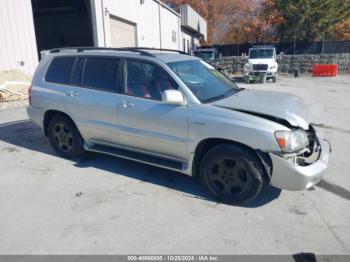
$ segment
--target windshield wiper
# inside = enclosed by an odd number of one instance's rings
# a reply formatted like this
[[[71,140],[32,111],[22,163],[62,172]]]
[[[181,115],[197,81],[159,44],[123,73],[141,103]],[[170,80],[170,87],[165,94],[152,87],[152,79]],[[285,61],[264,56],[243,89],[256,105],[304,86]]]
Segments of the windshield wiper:
[[[221,99],[222,98],[226,97],[226,95],[224,94],[216,96],[215,96],[208,99],[204,100],[204,103],[206,103]]]
[[[216,96],[210,98],[205,100],[204,103],[212,102],[213,101],[228,97],[232,92],[232,94],[243,90],[244,90],[244,88],[241,88],[237,89],[231,89],[226,92],[223,94]]]

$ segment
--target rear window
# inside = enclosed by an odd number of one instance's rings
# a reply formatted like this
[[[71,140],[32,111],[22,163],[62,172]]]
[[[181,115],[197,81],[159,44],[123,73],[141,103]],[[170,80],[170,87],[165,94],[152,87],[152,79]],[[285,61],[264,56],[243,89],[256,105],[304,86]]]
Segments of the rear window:
[[[118,73],[119,59],[114,58],[96,57],[87,57],[84,70],[82,84],[83,86],[100,90],[112,92],[117,92],[117,77]]]
[[[75,57],[57,57],[52,60],[52,61],[46,74],[46,81],[56,83],[65,84],[69,84],[72,69],[75,59]]]

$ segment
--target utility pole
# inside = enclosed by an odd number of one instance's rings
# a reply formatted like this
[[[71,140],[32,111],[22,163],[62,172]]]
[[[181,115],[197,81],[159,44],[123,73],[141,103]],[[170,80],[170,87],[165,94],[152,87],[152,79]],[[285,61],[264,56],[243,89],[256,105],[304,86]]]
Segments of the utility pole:
[[[238,30],[237,35],[237,56],[239,56],[240,44],[239,34],[240,32],[240,25],[239,28],[236,30]]]
[[[332,24],[332,23],[336,23],[340,21],[336,19],[328,19],[324,22],[323,26],[322,43],[322,51],[321,53],[323,54],[325,50],[326,34],[327,25],[328,26]]]
[[[323,29],[322,43],[322,49],[321,54],[324,54],[324,50],[325,40],[326,29],[326,25],[325,23],[323,27],[324,31]]]
[[[296,47],[296,28],[294,31],[294,37],[293,50],[293,55],[295,55]]]

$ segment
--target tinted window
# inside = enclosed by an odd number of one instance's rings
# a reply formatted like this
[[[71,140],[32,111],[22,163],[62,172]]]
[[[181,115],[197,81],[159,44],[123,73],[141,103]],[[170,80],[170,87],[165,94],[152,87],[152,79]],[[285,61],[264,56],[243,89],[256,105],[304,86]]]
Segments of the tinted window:
[[[163,91],[169,89],[177,89],[177,87],[173,80],[171,79],[165,71],[158,67],[154,65],[147,63],[136,61],[127,61],[127,88],[126,93],[130,95],[147,98],[158,100],[161,100]]]
[[[83,69],[85,60],[84,57],[79,57],[81,58],[78,58],[75,64],[74,71],[71,80],[71,84],[74,85],[80,86],[81,84]]]
[[[46,81],[50,82],[66,84],[69,84],[70,80],[71,72],[75,59],[75,57],[58,57],[54,58],[50,65],[46,75]]]
[[[117,88],[116,88],[118,68],[119,64],[119,59],[112,58],[96,57],[88,57],[86,60],[83,76],[83,86],[106,91],[116,92]]]

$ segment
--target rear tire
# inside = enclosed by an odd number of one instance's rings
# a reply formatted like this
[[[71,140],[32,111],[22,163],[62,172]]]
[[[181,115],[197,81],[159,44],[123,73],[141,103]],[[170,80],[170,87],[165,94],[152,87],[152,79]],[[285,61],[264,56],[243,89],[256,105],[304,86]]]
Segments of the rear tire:
[[[75,125],[68,117],[60,115],[56,115],[58,116],[53,117],[48,126],[48,135],[51,145],[56,152],[60,155],[66,158],[76,158],[82,156],[85,151],[83,148],[83,140],[80,134]]]
[[[205,155],[201,161],[200,168],[200,178],[203,185],[211,195],[217,200],[221,202],[233,205],[238,205],[245,204],[255,199],[261,191],[264,183],[263,178],[264,173],[262,164],[254,153],[243,147],[230,144],[222,144],[210,149]]]

